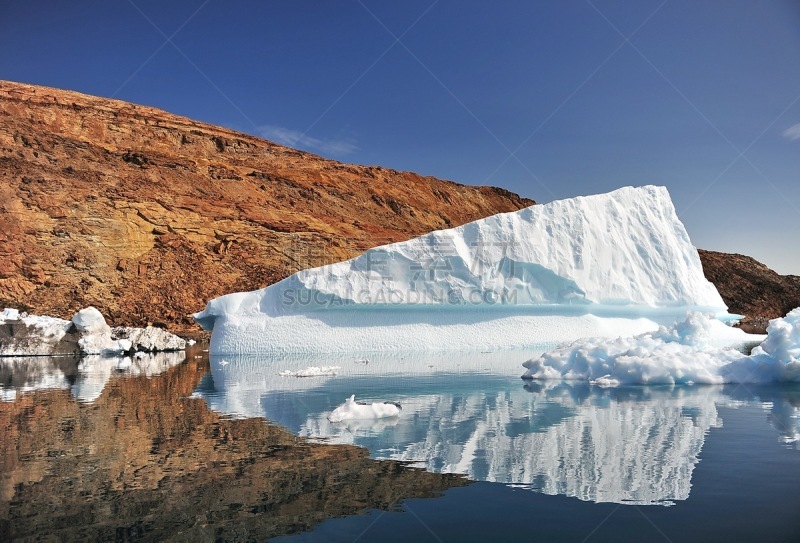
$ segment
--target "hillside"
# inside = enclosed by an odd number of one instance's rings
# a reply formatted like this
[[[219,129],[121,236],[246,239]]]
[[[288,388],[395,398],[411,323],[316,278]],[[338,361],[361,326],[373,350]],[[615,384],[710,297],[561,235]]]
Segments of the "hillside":
[[[0,81],[0,304],[66,318],[87,305],[96,305],[114,325],[141,326],[151,322],[182,334],[199,331],[189,314],[202,309],[208,299],[230,292],[258,289],[301,269],[350,258],[368,248],[472,221],[492,214],[520,209],[535,203],[501,188],[469,186],[380,167],[347,165],[241,133],[187,119],[157,109],[51,88]],[[750,257],[700,250],[704,270],[733,312],[745,314],[756,329],[800,304],[800,277],[779,275]]]
[[[699,250],[706,278],[715,284],[731,312],[746,315],[744,325],[755,332],[763,332],[769,319],[781,317],[793,309],[800,306],[800,277],[792,275],[782,276],[765,265],[750,257],[738,254],[732,254],[703,250]]]
[[[157,109],[50,88],[0,81],[0,304],[67,318],[84,306],[95,305],[116,325],[143,325],[150,321],[180,332],[199,330],[188,315],[203,308],[207,299],[229,292],[261,288],[298,270],[352,257],[369,247],[402,240],[434,230],[454,226],[500,212],[516,210],[535,203],[500,188],[467,186],[388,168],[347,165],[244,134],[179,117]]]

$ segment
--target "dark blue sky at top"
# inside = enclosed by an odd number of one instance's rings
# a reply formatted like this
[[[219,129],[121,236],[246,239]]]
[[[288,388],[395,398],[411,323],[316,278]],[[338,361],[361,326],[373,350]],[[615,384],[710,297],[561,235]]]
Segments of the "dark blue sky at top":
[[[468,183],[499,185],[541,202],[639,184],[666,184],[696,246],[752,255],[783,273],[800,273],[800,0],[630,1],[590,0],[481,2],[469,0],[379,1],[192,1],[110,0],[60,2],[0,0],[0,78],[68,89],[145,104],[264,137],[346,162],[381,165]]]

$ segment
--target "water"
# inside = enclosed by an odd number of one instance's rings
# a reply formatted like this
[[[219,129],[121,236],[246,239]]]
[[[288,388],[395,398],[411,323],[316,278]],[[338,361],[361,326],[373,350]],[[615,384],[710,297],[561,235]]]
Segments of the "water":
[[[575,384],[523,382],[521,363],[535,351],[422,356],[409,354],[282,358],[268,361],[246,357],[218,359],[193,350],[186,360],[152,361],[134,368],[120,363],[113,372],[101,361],[40,360],[25,370],[6,361],[0,363],[2,454],[0,458],[0,539],[123,540],[262,540],[272,537],[310,541],[477,541],[494,540],[575,541],[800,541],[799,386],[661,387],[601,388]],[[325,416],[352,393],[359,399],[400,401],[404,410],[398,419],[332,425]],[[338,365],[337,375],[311,378],[281,377],[279,371]]]

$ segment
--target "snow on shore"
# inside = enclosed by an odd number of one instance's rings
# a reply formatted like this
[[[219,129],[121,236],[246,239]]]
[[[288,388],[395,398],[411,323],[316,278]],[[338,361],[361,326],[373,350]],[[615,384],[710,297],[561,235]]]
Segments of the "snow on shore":
[[[186,346],[186,341],[175,335],[155,327],[138,328],[126,327],[111,328],[99,310],[90,306],[79,311],[69,320],[46,316],[31,315],[7,308],[0,312],[0,356],[32,356],[78,354],[84,355],[115,354],[142,351],[150,352],[183,350]]]

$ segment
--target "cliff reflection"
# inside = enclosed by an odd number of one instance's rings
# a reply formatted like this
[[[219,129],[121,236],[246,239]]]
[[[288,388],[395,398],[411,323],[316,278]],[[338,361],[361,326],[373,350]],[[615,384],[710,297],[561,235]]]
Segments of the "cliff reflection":
[[[262,540],[271,536],[306,530],[324,519],[355,514],[367,508],[389,509],[409,497],[431,497],[448,488],[468,484],[462,477],[423,472],[395,461],[372,461],[367,450],[351,445],[314,445],[258,418],[230,420],[208,409],[204,400],[189,398],[209,369],[207,359],[191,359],[154,378],[101,376],[104,385],[90,403],[81,402],[71,392],[79,378],[70,368],[49,372],[45,367],[34,370],[39,378],[55,374],[57,383],[52,388],[17,394],[0,403],[0,539],[120,540],[177,538],[183,540]],[[13,379],[13,369],[6,368],[5,380]]]

